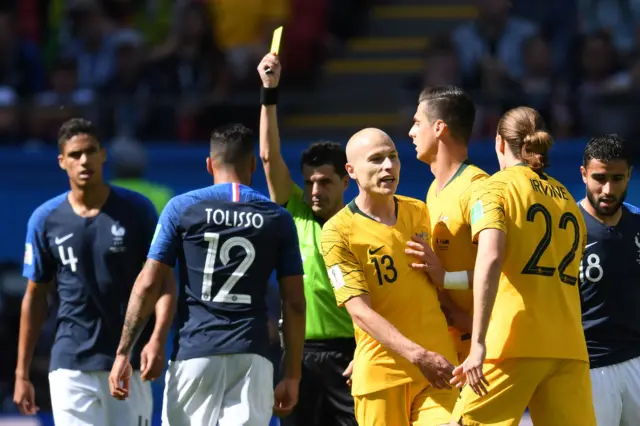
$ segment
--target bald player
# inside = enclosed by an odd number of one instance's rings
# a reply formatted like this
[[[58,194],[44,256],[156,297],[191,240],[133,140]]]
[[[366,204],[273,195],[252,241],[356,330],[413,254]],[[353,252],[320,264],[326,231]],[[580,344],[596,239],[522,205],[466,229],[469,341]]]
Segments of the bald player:
[[[364,129],[353,136],[347,144],[347,173],[358,183],[359,195],[325,224],[322,233],[322,252],[339,306],[345,306],[355,325],[356,347],[352,380],[356,419],[360,426],[369,426],[381,424],[435,426],[448,424],[458,393],[447,384],[456,358],[445,318],[440,308],[437,292],[429,277],[405,250],[408,240],[428,240],[430,225],[426,205],[421,201],[395,194],[399,179],[400,163],[395,145],[388,135],[377,129]]]

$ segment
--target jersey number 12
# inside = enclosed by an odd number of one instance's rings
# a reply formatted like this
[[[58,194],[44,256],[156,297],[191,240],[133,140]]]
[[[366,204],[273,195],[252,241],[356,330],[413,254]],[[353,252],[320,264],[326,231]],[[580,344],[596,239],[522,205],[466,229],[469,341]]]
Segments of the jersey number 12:
[[[215,263],[218,253],[220,234],[208,232],[204,234],[204,239],[208,244],[207,252],[203,274],[203,281],[201,295],[202,301],[208,301],[224,303],[251,304],[251,296],[246,294],[241,294],[231,293],[232,289],[244,275],[253,263],[256,255],[253,244],[247,238],[236,236],[227,240],[221,245],[219,257],[221,261],[225,266],[230,260],[230,250],[235,247],[240,247],[244,249],[246,253],[245,257],[234,271],[230,275],[214,296],[212,298],[213,284],[213,275],[215,271]]]

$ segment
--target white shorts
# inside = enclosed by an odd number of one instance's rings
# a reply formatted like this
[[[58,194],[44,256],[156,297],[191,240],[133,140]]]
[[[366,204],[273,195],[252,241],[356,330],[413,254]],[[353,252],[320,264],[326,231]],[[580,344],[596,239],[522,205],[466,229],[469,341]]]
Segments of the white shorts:
[[[162,419],[162,426],[265,426],[269,424],[272,414],[274,400],[273,389],[273,367],[270,361],[263,357],[255,354],[233,354],[197,358],[181,361],[170,362],[166,375]]]
[[[640,426],[640,357],[617,364],[590,370],[592,386],[593,402],[598,426]]]
[[[117,425],[150,426],[153,408],[152,393],[150,383],[146,383],[141,380],[139,372],[134,372],[131,382],[130,396],[124,401],[118,400],[111,396],[108,382],[109,372],[104,371],[86,372],[64,369],[58,369],[49,373],[49,378],[52,408],[55,424],[67,426],[113,426]]]

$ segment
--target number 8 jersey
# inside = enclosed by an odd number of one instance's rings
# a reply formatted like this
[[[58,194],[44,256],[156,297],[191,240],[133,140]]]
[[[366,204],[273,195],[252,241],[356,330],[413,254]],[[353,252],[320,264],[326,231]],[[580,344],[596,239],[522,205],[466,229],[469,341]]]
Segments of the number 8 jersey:
[[[181,360],[223,354],[254,353],[268,358],[269,352],[266,294],[269,279],[275,268],[278,278],[303,274],[297,236],[292,217],[285,209],[249,187],[235,183],[224,183],[196,190],[177,196],[168,203],[160,217],[148,257],[173,267],[178,260],[179,294],[176,322],[178,335],[171,360]]]
[[[581,322],[581,311],[579,287],[579,266],[586,242],[586,227],[581,213],[574,199],[561,183],[545,174],[539,174],[524,165],[517,165],[498,172],[479,185],[472,196],[471,219],[472,238],[476,241],[480,232],[485,229],[498,229],[506,233],[506,244],[498,291],[486,338],[487,360],[524,357],[588,360],[585,340]]]

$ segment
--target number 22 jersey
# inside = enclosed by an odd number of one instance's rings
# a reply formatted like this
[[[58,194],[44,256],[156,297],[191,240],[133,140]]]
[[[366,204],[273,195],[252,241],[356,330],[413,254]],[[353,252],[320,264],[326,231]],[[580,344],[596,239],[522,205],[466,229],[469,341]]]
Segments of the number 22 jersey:
[[[586,227],[581,213],[574,199],[561,183],[545,174],[538,174],[525,165],[516,165],[502,170],[480,183],[473,191],[471,213],[471,235],[475,241],[483,229],[499,229],[507,235],[498,291],[487,332],[486,347],[488,360],[524,357],[587,360],[587,350],[581,322],[581,310],[578,278],[580,262],[586,242]]]
[[[167,205],[161,214],[148,257],[173,267],[177,259],[179,275],[179,293],[176,323],[177,339],[172,356],[173,361],[223,354],[252,353],[268,358],[270,353],[267,323],[267,289],[270,276],[275,268],[278,278],[303,274],[296,230],[291,215],[283,208],[249,187],[235,183],[224,183],[196,190],[174,197]]]

